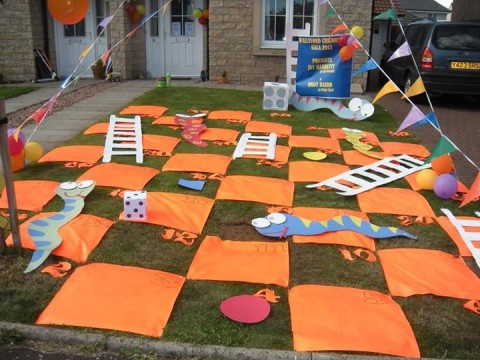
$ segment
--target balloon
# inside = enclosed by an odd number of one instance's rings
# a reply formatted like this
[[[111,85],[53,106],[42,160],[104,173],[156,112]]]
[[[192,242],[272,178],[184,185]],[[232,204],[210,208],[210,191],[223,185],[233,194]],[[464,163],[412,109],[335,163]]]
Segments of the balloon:
[[[447,174],[440,174],[436,179],[434,183],[434,189],[433,187],[434,192],[439,198],[444,199],[450,199],[454,195],[455,195],[458,189],[458,184],[457,180],[453,175]]]
[[[24,148],[25,142],[25,137],[24,135],[20,130],[19,135],[17,140],[16,141],[14,135],[15,129],[13,128],[7,130],[9,143],[10,155],[12,156],[20,154]]]
[[[438,174],[444,174],[449,173],[452,171],[453,167],[453,163],[452,159],[449,154],[445,154],[432,160],[431,165],[433,170]]]
[[[198,18],[198,20],[199,24],[204,25],[207,23],[207,19],[202,16],[203,17]]]
[[[204,9],[203,12],[202,16],[206,19],[210,18],[209,17],[209,11],[208,9]]]
[[[338,45],[341,47],[345,46],[347,45],[347,41],[349,38],[349,36],[347,35],[341,35],[337,40]]]
[[[350,45],[356,41],[356,38],[353,36],[349,36],[347,40],[347,45]]]
[[[416,178],[417,185],[421,187],[421,189],[428,190],[433,190],[435,181],[438,176],[436,172],[431,169],[423,169],[417,173]]]
[[[129,5],[126,10],[127,10],[127,11],[130,15],[134,14],[137,10],[135,6],[133,5]]]
[[[15,172],[19,171],[19,170],[23,169],[24,165],[24,153],[22,152],[17,155],[11,156],[10,158],[12,171]]]
[[[193,16],[196,18],[201,18],[203,14],[203,13],[202,9],[198,8],[197,8],[193,10]]]
[[[358,26],[354,26],[353,28],[352,26],[351,33],[358,39],[364,36],[364,31],[362,27]]]
[[[75,24],[81,21],[87,15],[89,8],[90,0],[48,0],[47,6],[51,16],[61,23],[63,24],[70,25]]]
[[[25,146],[25,158],[28,160],[32,162],[36,162],[37,161],[42,157],[43,153],[43,149],[41,145],[36,142],[31,142],[30,140]]]
[[[130,19],[133,23],[137,23],[140,22],[141,16],[141,15],[136,12],[132,14],[130,14]]]
[[[139,15],[143,16],[145,14],[146,10],[145,6],[141,4],[140,4],[136,6],[136,11]]]
[[[346,61],[350,60],[353,54],[354,49],[352,47],[348,46],[344,46],[340,49],[339,54],[339,55],[342,60],[342,61]]]

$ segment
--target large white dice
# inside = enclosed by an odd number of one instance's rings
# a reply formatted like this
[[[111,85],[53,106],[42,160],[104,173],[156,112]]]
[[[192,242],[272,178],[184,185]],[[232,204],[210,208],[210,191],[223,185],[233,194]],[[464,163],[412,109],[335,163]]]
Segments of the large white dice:
[[[124,191],[124,219],[131,221],[141,221],[146,220],[147,216],[147,192],[143,190],[141,191]]]
[[[288,104],[289,90],[288,85],[284,83],[268,82],[264,82],[263,93],[264,93],[263,104],[263,110],[280,110],[284,111],[288,110]]]

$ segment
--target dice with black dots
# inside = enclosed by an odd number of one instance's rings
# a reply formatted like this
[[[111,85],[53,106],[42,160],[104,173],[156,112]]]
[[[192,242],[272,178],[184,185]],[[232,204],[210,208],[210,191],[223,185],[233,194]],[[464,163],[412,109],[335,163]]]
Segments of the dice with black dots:
[[[143,221],[147,219],[147,192],[144,190],[140,191],[124,191],[124,219],[131,221]]]
[[[284,111],[288,110],[289,89],[287,84],[283,83],[268,82],[264,82],[263,93],[264,93],[263,106],[263,110],[279,110]]]

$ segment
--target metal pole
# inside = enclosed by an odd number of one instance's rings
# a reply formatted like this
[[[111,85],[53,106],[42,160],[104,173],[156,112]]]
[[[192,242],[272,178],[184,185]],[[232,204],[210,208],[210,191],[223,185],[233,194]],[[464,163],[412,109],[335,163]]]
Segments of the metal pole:
[[[6,114],[6,105],[4,99],[0,99],[0,145],[2,161],[2,165],[5,179],[5,186],[7,194],[11,230],[14,247],[21,248],[21,242],[18,223],[18,218],[15,193],[13,181],[13,174],[11,168],[7,129],[8,121]]]

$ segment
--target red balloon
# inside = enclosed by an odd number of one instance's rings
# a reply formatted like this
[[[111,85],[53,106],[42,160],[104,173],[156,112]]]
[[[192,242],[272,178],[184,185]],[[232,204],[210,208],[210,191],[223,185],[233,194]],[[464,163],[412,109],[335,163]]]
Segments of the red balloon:
[[[136,8],[134,5],[129,5],[126,10],[127,10],[127,12],[131,15],[135,13],[136,11],[137,13]]]
[[[199,18],[198,19],[199,24],[204,25],[207,23],[207,18],[206,18],[202,16]]]
[[[87,15],[89,7],[90,1],[88,0],[48,0],[47,6],[50,13],[56,20],[63,24],[70,25],[75,24],[81,21]]]
[[[343,61],[347,61],[351,59],[354,51],[354,48],[350,46],[344,46],[340,49],[339,54],[339,55],[342,60]]]
[[[338,37],[337,42],[340,47],[346,46],[347,44],[348,38],[349,40],[349,35],[342,35]]]

